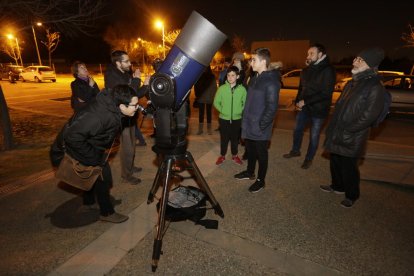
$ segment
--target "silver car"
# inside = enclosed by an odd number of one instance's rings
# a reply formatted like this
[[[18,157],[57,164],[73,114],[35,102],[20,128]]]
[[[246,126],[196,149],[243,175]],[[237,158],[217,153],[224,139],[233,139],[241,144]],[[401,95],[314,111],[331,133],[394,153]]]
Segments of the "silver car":
[[[383,83],[386,89],[391,93],[392,97],[391,111],[404,112],[414,112],[414,75],[396,75],[394,76],[387,76],[383,77]]]

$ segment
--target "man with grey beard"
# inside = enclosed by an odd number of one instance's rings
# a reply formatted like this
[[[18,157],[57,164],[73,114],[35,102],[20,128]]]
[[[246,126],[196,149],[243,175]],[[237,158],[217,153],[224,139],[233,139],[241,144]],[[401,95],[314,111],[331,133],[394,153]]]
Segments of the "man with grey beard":
[[[326,132],[325,148],[330,154],[331,185],[320,185],[321,191],[339,194],[345,194],[345,199],[341,202],[341,206],[345,208],[351,208],[360,195],[359,182],[360,184],[360,177],[358,165],[358,160],[363,156],[366,143],[368,139],[370,129],[382,112],[384,105],[386,91],[377,74],[378,67],[384,57],[384,51],[379,48],[373,48],[362,51],[353,61],[352,80],[348,82],[340,96],[335,106],[335,110]]]

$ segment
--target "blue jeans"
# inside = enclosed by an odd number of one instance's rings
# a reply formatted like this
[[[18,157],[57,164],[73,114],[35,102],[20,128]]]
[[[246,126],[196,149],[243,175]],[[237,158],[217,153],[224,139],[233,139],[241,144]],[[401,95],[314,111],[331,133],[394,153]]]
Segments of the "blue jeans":
[[[293,143],[292,152],[300,152],[302,142],[305,128],[308,123],[311,122],[309,144],[307,152],[305,159],[308,160],[312,160],[314,157],[318,148],[320,132],[323,124],[326,118],[321,118],[313,117],[304,111],[299,111],[296,117],[296,124],[295,129],[293,135]]]

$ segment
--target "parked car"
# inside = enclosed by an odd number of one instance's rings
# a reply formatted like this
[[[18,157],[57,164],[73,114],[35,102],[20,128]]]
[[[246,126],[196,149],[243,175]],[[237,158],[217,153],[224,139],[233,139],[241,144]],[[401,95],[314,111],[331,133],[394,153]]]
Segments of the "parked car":
[[[335,91],[343,91],[343,90],[345,86],[352,78],[353,77],[346,77],[348,78],[344,78],[338,81],[335,86]],[[403,75],[404,74],[403,72],[393,71],[378,71],[378,74],[381,78],[389,76]]]
[[[49,80],[53,82],[56,82],[56,74],[52,68],[48,66],[29,66],[22,70],[24,71],[20,73],[20,77],[24,83],[26,81],[30,81],[43,82],[41,81]]]
[[[290,71],[282,75],[281,80],[281,87],[284,88],[299,88],[300,76],[302,69],[296,69],[291,71]]]
[[[17,81],[19,78],[20,73],[22,72],[23,68],[22,66],[14,65],[1,65],[0,68],[0,80],[4,79],[8,79],[11,82]]]
[[[414,112],[414,75],[396,75],[392,76],[383,76],[383,83],[386,89],[391,93],[392,97],[391,111],[406,112]]]

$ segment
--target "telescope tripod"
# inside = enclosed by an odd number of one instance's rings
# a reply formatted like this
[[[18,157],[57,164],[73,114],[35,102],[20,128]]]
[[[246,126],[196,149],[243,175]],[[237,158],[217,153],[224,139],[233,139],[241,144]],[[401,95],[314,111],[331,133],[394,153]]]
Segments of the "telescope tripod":
[[[152,265],[152,271],[155,272],[160,258],[163,237],[165,225],[165,215],[168,199],[169,192],[171,188],[172,168],[174,163],[178,161],[186,161],[189,165],[185,170],[192,170],[194,173],[196,182],[199,187],[206,195],[217,215],[224,218],[224,214],[222,209],[212,193],[207,183],[196,164],[192,155],[189,151],[185,151],[185,153],[177,154],[168,154],[164,155],[163,160],[159,167],[152,186],[148,196],[147,204],[152,203],[155,195],[162,182],[162,193],[159,202],[157,229],[157,231],[153,246]]]

